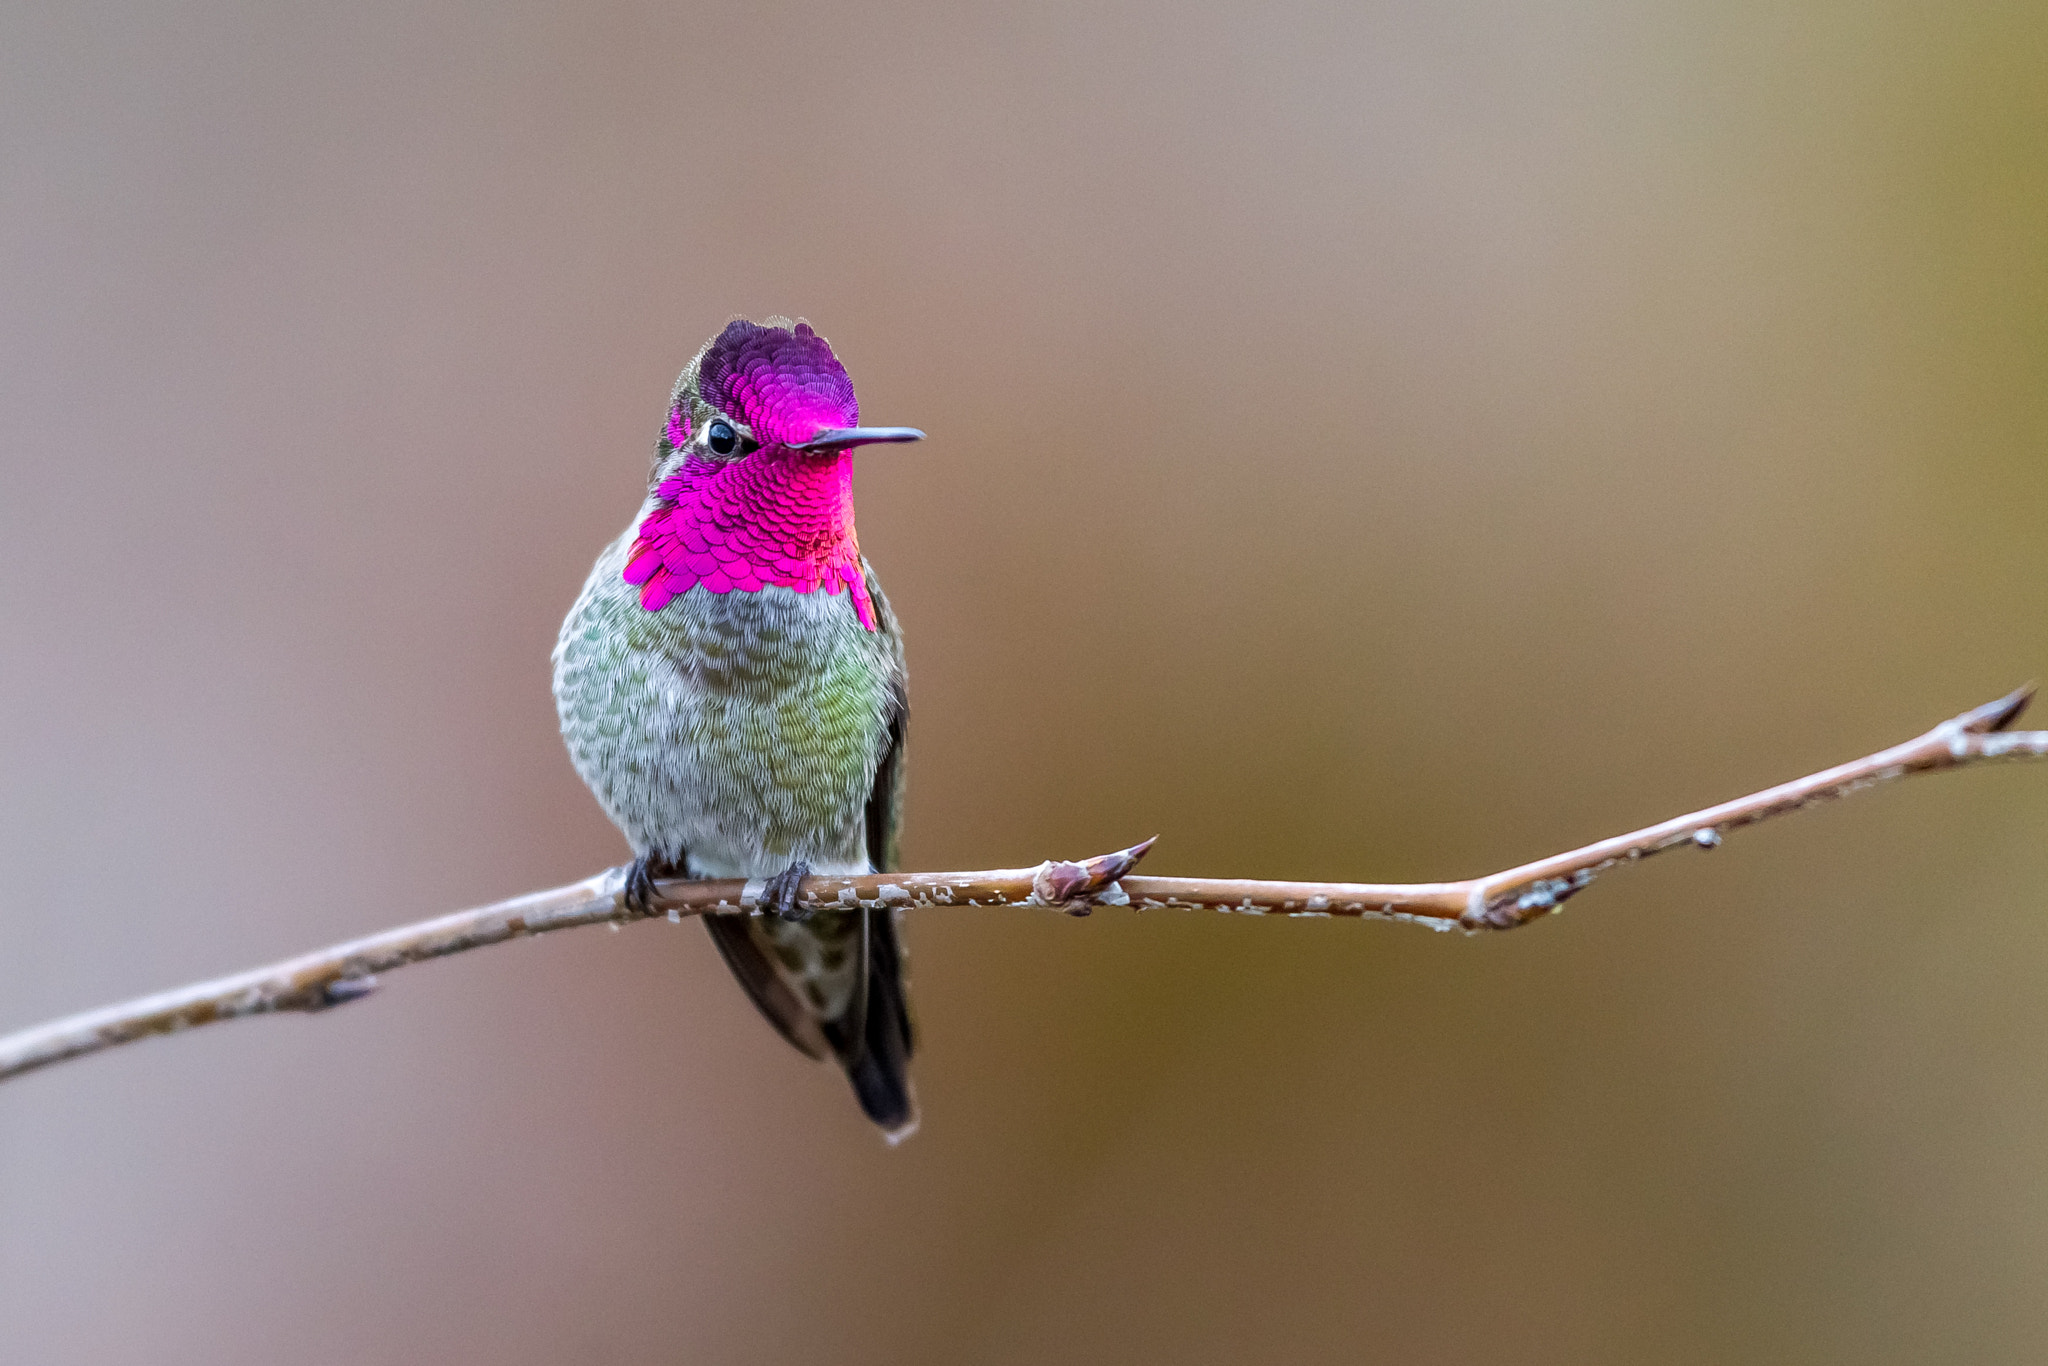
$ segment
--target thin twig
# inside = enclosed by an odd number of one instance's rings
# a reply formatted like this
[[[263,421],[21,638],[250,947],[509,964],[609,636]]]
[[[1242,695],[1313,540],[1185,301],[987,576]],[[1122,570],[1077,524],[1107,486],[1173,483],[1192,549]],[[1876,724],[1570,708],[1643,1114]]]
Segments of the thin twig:
[[[801,885],[800,905],[813,910],[939,906],[1047,906],[1085,915],[1096,905],[1216,910],[1258,915],[1346,916],[1413,921],[1446,930],[1508,929],[1548,913],[1608,868],[1680,845],[1714,849],[1725,831],[1904,776],[1993,760],[2048,757],[2048,731],[2005,732],[2033,695],[2031,686],[1951,719],[1911,741],[1831,769],[1571,851],[1478,878],[1431,884],[1351,884],[1129,876],[1153,841],[1079,863],[1049,862],[1033,868],[967,872],[812,876]],[[625,905],[623,867],[575,883],[368,936],[268,966],[24,1029],[0,1039],[0,1079],[146,1037],[238,1017],[282,1011],[316,1011],[362,998],[376,988],[376,974],[417,962],[532,935],[598,923],[621,924],[644,917]],[[658,884],[655,914],[758,913],[762,882],[670,880]]]

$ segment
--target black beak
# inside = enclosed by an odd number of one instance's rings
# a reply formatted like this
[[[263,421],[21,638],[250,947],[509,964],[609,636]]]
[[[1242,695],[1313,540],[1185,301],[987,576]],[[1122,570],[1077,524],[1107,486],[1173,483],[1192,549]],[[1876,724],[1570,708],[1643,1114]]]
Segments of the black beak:
[[[919,429],[904,427],[859,427],[853,428],[822,429],[809,441],[792,445],[790,449],[804,451],[826,451],[841,450],[861,445],[884,443],[904,443],[922,440],[925,434]]]

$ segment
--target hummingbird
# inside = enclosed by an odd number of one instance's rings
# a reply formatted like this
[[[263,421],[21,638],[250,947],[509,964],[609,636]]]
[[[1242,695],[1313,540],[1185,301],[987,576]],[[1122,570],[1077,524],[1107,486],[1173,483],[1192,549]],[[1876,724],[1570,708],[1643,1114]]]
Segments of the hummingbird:
[[[852,380],[828,343],[806,323],[777,317],[760,324],[736,317],[696,353],[674,385],[641,505],[625,531],[603,551],[564,623],[553,654],[553,689],[571,762],[634,850],[624,889],[629,906],[646,911],[656,877],[749,878],[757,912],[702,916],[716,947],[759,1011],[800,1052],[843,1067],[862,1109],[893,1145],[916,1129],[917,1113],[906,1066],[915,1045],[896,915],[891,909],[801,909],[797,891],[806,875],[887,872],[896,860],[908,706],[902,632],[855,536],[851,453],[862,446],[922,440],[917,428],[861,426]]]

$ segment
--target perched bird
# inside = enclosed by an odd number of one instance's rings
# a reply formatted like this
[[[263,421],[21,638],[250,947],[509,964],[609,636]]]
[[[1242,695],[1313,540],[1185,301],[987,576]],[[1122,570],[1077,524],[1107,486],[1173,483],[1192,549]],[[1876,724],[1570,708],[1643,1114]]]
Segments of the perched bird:
[[[892,867],[901,802],[907,701],[901,632],[855,538],[851,450],[867,444],[921,440],[915,428],[861,428],[852,381],[830,347],[807,323],[771,317],[764,325],[736,318],[695,355],[676,382],[642,503],[626,531],[603,552],[563,626],[554,654],[554,692],[571,761],[634,849],[626,895],[644,909],[656,876],[759,878],[765,914],[704,916],[715,945],[761,1012],[799,1051],[843,1066],[863,1109],[893,1143],[914,1131],[917,1116],[906,1067],[914,1045],[896,922],[891,910],[800,910],[797,884],[811,873],[864,873]]]

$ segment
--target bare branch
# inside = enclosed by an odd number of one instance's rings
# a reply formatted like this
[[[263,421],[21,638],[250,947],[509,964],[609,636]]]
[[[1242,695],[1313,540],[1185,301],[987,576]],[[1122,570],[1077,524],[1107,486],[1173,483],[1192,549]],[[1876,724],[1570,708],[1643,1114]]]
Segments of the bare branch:
[[[1427,884],[1353,884],[1130,876],[1153,841],[1077,863],[1047,862],[1034,868],[965,872],[813,876],[802,883],[800,904],[813,910],[941,906],[1045,906],[1085,915],[1096,905],[1213,910],[1259,915],[1342,916],[1403,920],[1470,932],[1512,928],[1548,913],[1608,868],[1674,847],[1715,848],[1726,831],[1910,774],[1960,767],[1989,760],[2048,757],[2048,731],[2005,732],[2033,696],[2031,686],[1944,722],[1913,740],[1837,767],[1561,854],[1477,878]],[[575,883],[372,935],[264,967],[43,1024],[0,1038],[0,1079],[146,1037],[238,1017],[284,1011],[318,1011],[370,995],[379,973],[420,961],[555,930],[644,918],[624,905],[625,868],[615,868]],[[655,914],[757,913],[763,882],[670,880],[658,884]]]

